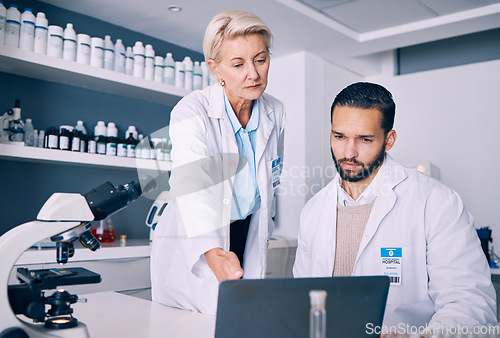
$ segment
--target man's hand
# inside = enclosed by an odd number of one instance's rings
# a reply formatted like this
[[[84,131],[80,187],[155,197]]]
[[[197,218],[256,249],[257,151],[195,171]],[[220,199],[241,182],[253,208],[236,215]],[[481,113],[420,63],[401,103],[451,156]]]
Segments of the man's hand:
[[[237,257],[236,254],[230,251],[225,251],[220,248],[215,248],[206,252],[205,255],[206,261],[220,283],[222,280],[233,279],[240,279],[243,275],[243,270]]]

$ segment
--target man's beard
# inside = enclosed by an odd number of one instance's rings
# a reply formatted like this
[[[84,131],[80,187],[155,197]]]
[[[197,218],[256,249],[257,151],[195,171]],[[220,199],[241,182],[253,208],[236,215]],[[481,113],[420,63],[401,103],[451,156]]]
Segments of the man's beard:
[[[332,149],[330,148],[333,160],[336,168],[342,179],[349,182],[358,182],[372,175],[375,171],[382,163],[385,157],[385,145],[383,145],[381,149],[375,158],[365,167],[365,163],[359,162],[353,158],[350,159],[344,158],[337,161]],[[350,170],[343,170],[340,164],[343,162],[348,162],[356,164],[361,165],[361,170],[355,174]]]

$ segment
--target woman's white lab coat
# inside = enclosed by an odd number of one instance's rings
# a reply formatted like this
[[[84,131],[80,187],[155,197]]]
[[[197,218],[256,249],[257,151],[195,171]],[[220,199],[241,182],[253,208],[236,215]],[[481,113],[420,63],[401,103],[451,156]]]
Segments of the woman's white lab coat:
[[[219,247],[229,251],[229,230],[233,179],[239,158],[235,135],[225,110],[222,86],[217,84],[185,96],[171,111],[170,134],[173,146],[171,154],[173,165],[170,182],[173,199],[167,206],[154,231],[151,258],[152,300],[167,305],[205,313],[214,314],[216,310],[218,290],[218,282],[205,260],[204,253],[212,248]],[[255,156],[257,179],[261,200],[260,209],[252,216],[244,256],[244,278],[261,278],[265,277],[268,241],[274,227],[275,201],[273,183],[273,160],[276,180],[276,159],[281,158],[282,165],[285,114],[283,104],[278,100],[264,93],[259,100],[259,124],[256,137]]]
[[[379,192],[372,210],[361,241],[352,275],[357,276],[382,274],[381,248],[402,248],[401,285],[390,285],[383,326],[399,329],[407,328],[406,324],[418,327],[429,325],[430,329],[439,324],[450,326],[473,326],[496,322],[496,298],[488,266],[473,224],[473,218],[465,208],[458,194],[439,182],[412,169],[404,168],[395,162],[387,155],[383,165],[372,182]],[[336,232],[337,176],[307,203],[302,212],[294,271],[294,277],[321,277],[332,276],[335,254]]]

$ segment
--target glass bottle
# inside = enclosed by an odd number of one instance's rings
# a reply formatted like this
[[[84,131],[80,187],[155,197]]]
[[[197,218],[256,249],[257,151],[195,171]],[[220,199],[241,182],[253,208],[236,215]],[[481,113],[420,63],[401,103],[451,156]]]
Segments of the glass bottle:
[[[91,232],[94,236],[99,242],[112,242],[115,240],[116,236],[116,232],[113,225],[112,219],[109,217],[105,219],[100,221],[95,228],[92,229]]]
[[[309,293],[311,306],[310,313],[310,338],[326,338],[326,314],[325,303],[327,295],[327,292],[323,290],[311,290]]]

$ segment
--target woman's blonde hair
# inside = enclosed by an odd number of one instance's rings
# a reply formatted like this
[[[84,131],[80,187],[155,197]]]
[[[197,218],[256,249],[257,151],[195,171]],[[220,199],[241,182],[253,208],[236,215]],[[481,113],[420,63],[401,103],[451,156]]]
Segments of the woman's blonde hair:
[[[252,13],[246,11],[239,10],[235,11],[226,11],[215,16],[208,25],[204,36],[203,47],[204,56],[206,61],[211,59],[218,63],[220,62],[220,54],[221,46],[224,40],[251,34],[261,34],[263,38],[267,53],[270,54],[270,50],[272,42],[272,33],[265,23],[258,17]]]

